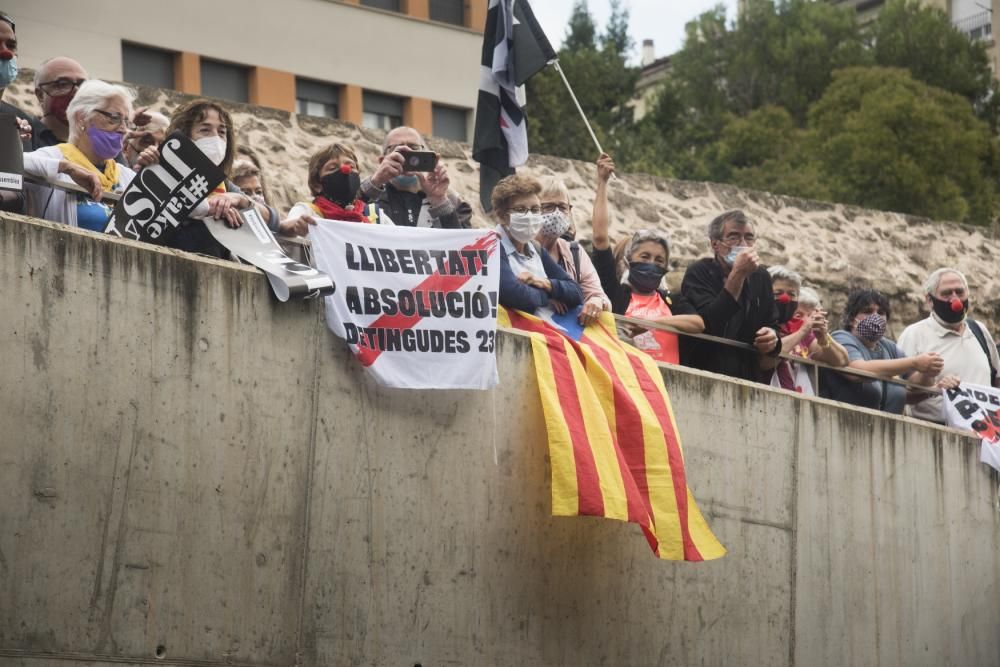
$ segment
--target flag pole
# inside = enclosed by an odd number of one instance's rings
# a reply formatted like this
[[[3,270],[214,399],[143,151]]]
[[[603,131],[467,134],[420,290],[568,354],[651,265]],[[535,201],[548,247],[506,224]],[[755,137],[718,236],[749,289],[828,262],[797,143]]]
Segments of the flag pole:
[[[559,74],[576,107],[579,112],[588,131],[594,143],[600,154],[605,153],[593,129],[574,92],[557,59],[550,62]],[[617,179],[617,175],[612,172],[612,178]]]

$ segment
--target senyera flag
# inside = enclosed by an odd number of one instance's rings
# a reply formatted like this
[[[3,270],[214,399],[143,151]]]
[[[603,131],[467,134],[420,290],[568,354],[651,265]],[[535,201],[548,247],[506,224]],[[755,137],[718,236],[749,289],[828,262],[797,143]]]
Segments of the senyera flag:
[[[535,368],[548,432],[552,485],[552,513],[556,516],[590,515],[639,523],[653,551],[662,559],[694,561],[717,559],[726,553],[701,514],[688,487],[680,438],[674,420],[671,405],[657,365],[648,355],[618,340],[612,315],[604,313],[599,321],[583,330],[576,322],[577,311],[544,319],[518,311],[501,310],[498,324],[522,330],[531,336]]]
[[[490,197],[496,183],[528,160],[528,144],[524,112],[525,100],[523,86],[528,79],[556,58],[556,54],[534,16],[527,0],[490,0],[485,28],[481,62],[481,74],[473,146],[473,158],[480,163],[480,198],[485,211],[491,210]]]
[[[491,229],[449,230],[361,224],[354,222],[321,220],[310,231],[317,268],[333,277],[337,292],[325,299],[326,319],[331,330],[346,341],[362,365],[382,385],[401,388],[453,388],[486,389],[498,383],[495,355],[495,338],[500,270],[497,233]]]

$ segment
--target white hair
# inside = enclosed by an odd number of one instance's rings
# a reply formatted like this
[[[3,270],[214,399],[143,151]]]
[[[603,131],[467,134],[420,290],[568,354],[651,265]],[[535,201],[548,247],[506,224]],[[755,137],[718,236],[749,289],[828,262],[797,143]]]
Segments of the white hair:
[[[781,280],[792,283],[801,289],[802,280],[802,276],[798,273],[789,269],[782,265],[776,265],[767,268],[767,270],[771,277],[772,281]]]
[[[956,269],[948,267],[943,267],[932,272],[925,281],[923,287],[925,294],[933,296],[936,292],[944,275],[950,273],[956,274],[960,279],[967,293],[968,291],[968,283],[966,278],[962,272]]]
[[[809,308],[819,308],[821,304],[821,300],[819,294],[815,289],[808,287],[801,287],[799,293],[799,297],[798,301],[799,305]]]
[[[568,189],[565,183],[562,179],[553,176],[549,176],[541,180],[541,195],[552,194],[557,194],[562,196],[568,204],[570,202],[570,197]]]
[[[162,113],[158,112],[153,112],[147,111],[146,114],[150,119],[148,123],[136,129],[140,131],[145,132],[150,132],[158,130],[165,130],[170,124],[170,119]]]
[[[391,129],[385,134],[382,145],[382,151],[384,155],[389,145],[389,135],[395,132],[404,130],[414,132],[420,139],[420,143],[424,145],[424,139],[420,132],[409,126],[399,126]]]
[[[115,84],[110,84],[100,80],[94,79],[86,81],[81,85],[67,108],[67,118],[69,122],[69,142],[73,143],[81,130],[76,118],[77,114],[81,114],[85,117],[89,115],[112,99],[118,99],[125,103],[127,117],[132,118],[134,94],[131,90],[123,86]]]

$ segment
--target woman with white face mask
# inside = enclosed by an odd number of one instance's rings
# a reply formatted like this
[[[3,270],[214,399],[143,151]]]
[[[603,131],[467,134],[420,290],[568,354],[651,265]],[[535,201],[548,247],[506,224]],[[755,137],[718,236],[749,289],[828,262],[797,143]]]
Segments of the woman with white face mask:
[[[175,132],[180,132],[190,138],[200,150],[224,172],[226,180],[216,185],[208,197],[199,204],[177,230],[163,242],[166,246],[219,258],[228,258],[228,252],[212,235],[203,221],[210,218],[222,220],[234,229],[243,223],[238,211],[254,208],[274,233],[280,232],[280,219],[275,209],[257,202],[242,192],[230,179],[236,150],[237,140],[231,117],[225,109],[215,102],[199,99],[187,103],[174,112],[166,132],[168,137]],[[141,167],[157,162],[159,157],[156,147],[150,147],[141,153],[138,162]]]
[[[583,297],[580,287],[550,256],[534,239],[542,228],[541,206],[539,196],[541,185],[535,178],[516,174],[502,179],[493,190],[491,200],[494,216],[499,223],[496,230],[500,237],[501,267],[499,300],[502,306],[533,313],[537,308],[549,306],[560,313],[581,304]]]
[[[568,241],[564,236],[574,228],[572,217],[573,208],[570,203],[568,189],[563,181],[550,177],[542,182],[541,202],[542,226],[536,239],[549,254],[581,287],[584,298],[584,303],[579,316],[580,323],[585,326],[597,320],[601,312],[611,309],[611,304],[602,287],[600,278],[588,254],[577,241]]]

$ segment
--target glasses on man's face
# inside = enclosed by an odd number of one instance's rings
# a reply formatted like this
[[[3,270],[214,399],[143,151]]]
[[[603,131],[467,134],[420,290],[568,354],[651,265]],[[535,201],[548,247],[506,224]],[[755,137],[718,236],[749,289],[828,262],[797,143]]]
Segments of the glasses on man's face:
[[[524,215],[530,213],[536,215],[542,214],[542,207],[540,206],[526,207],[528,206],[516,206],[511,208],[509,212],[520,215]]]
[[[571,204],[563,203],[554,203],[546,202],[541,204],[541,211],[544,213],[552,213],[557,210],[563,213],[568,213],[572,208]]]
[[[384,153],[385,155],[389,155],[397,149],[403,147],[405,147],[413,151],[422,151],[426,149],[424,145],[416,143],[403,143],[387,146]]]
[[[750,246],[754,245],[756,241],[756,236],[752,233],[741,234],[734,232],[725,235],[723,238],[724,243],[729,246],[735,246],[739,245]]]
[[[95,108],[94,111],[102,116],[105,120],[105,124],[111,129],[118,129],[123,127],[128,130],[135,130],[135,125],[128,117],[116,112],[109,112]]]
[[[87,79],[78,79],[60,78],[55,80],[46,82],[40,82],[37,87],[51,97],[61,97],[69,94],[77,89]]]

